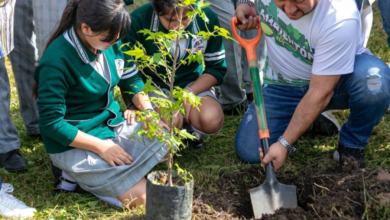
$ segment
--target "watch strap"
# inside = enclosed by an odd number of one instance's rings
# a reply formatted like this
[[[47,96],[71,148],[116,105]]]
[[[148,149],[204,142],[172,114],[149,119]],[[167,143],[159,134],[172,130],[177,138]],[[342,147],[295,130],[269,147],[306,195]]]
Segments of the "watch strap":
[[[287,151],[288,155],[293,154],[297,150],[295,146],[291,145],[287,142],[288,141],[284,139],[283,136],[280,136],[278,140],[282,145],[283,146],[284,146]]]
[[[248,0],[238,0],[236,4],[236,7],[241,4],[246,4],[250,6],[250,7],[254,7],[254,3]]]

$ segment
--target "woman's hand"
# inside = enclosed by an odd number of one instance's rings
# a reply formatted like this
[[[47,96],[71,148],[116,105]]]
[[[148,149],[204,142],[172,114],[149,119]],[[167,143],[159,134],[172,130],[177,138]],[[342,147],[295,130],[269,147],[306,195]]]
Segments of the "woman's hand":
[[[153,119],[153,115],[151,114],[150,114],[146,116],[145,117],[148,122],[149,123],[153,123],[157,124],[160,128],[167,129],[165,130],[169,131],[169,126],[165,123],[159,118],[158,120]],[[148,129],[147,123],[145,122],[144,121],[142,125],[144,129]]]
[[[131,125],[131,124],[135,123],[136,110],[137,110],[135,106],[134,105],[130,105],[132,106],[129,106],[127,110],[125,110],[124,115],[124,117],[127,122],[127,123]]]
[[[101,158],[105,160],[110,166],[115,167],[115,164],[119,165],[119,166],[127,164],[128,165],[132,163],[133,159],[128,153],[124,151],[122,147],[116,144],[112,143],[107,143],[107,145],[101,148],[100,152],[98,154]]]

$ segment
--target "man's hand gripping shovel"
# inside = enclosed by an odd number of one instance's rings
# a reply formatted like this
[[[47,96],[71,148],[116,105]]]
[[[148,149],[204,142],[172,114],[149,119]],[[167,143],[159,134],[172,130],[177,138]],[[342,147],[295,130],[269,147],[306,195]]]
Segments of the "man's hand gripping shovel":
[[[271,161],[266,166],[266,179],[260,186],[249,190],[255,218],[257,219],[261,218],[263,214],[272,214],[277,210],[281,208],[296,208],[297,206],[296,187],[292,185],[286,185],[279,183],[275,176],[274,169]],[[264,155],[266,155],[270,146],[270,137],[266,119],[266,115],[264,107],[264,102],[262,92],[257,58],[255,49],[261,39],[262,30],[260,26],[259,17],[257,17],[258,27],[258,35],[253,39],[248,40],[246,39],[242,39],[238,34],[236,28],[238,22],[236,17],[232,17],[231,24],[234,37],[246,51],[247,55],[254,96],[255,105],[260,138]]]

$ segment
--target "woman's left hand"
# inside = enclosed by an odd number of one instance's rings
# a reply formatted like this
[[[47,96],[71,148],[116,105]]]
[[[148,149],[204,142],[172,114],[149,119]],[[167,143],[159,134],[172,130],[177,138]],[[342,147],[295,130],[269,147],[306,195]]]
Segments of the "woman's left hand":
[[[159,124],[157,125],[161,128],[167,129],[165,130],[169,131],[169,126],[160,119],[158,121],[154,120],[153,123]],[[148,115],[147,117],[146,115],[146,118],[148,121],[150,123],[153,116],[152,115]],[[142,125],[144,129],[148,129],[147,123],[145,122],[143,122]]]

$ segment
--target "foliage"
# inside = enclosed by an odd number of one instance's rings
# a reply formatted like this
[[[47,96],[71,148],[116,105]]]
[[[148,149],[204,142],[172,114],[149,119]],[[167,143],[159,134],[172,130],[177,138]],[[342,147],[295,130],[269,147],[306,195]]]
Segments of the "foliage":
[[[143,91],[146,94],[153,92],[161,97],[151,97],[150,100],[159,110],[159,114],[155,112],[141,111],[137,113],[138,120],[146,124],[148,129],[138,131],[137,134],[151,139],[155,138],[169,147],[170,151],[168,162],[168,185],[172,187],[172,170],[173,158],[172,154],[174,154],[184,147],[183,139],[191,139],[195,138],[184,129],[179,129],[174,126],[174,119],[181,114],[185,116],[184,104],[188,104],[195,108],[199,111],[200,98],[193,94],[191,90],[174,87],[174,83],[176,72],[181,66],[193,63],[203,64],[204,55],[200,49],[185,49],[189,56],[177,63],[178,56],[179,44],[180,39],[201,38],[207,40],[213,37],[224,37],[228,39],[232,39],[229,35],[228,31],[222,28],[215,26],[213,31],[208,30],[193,34],[185,29],[182,23],[183,11],[183,7],[188,7],[192,8],[185,14],[190,18],[201,17],[206,24],[209,20],[203,10],[206,7],[210,5],[202,0],[185,0],[179,2],[175,7],[176,15],[178,19],[179,23],[178,27],[168,31],[168,33],[160,32],[154,32],[148,29],[141,30],[138,32],[146,36],[146,40],[157,46],[159,52],[152,54],[147,54],[144,45],[138,42],[134,45],[127,44],[131,49],[123,52],[132,57],[132,61],[137,64],[137,68],[147,79]],[[149,69],[158,76],[158,78],[168,86],[170,92],[165,92],[145,73],[144,69]],[[159,117],[166,121],[169,127],[169,132],[165,131],[162,127],[158,126]],[[163,74],[157,70],[162,68],[166,71]],[[182,171],[178,174],[186,173],[177,166],[178,169]]]
[[[15,188],[13,195],[31,207],[35,207],[38,211],[33,219],[123,219],[140,220],[144,219],[145,207],[139,207],[132,210],[117,208],[101,201],[97,198],[87,193],[71,193],[54,195],[52,191],[53,177],[51,173],[51,163],[43,143],[37,139],[30,139],[25,132],[19,109],[17,90],[9,61],[6,58],[6,63],[11,85],[11,100],[10,115],[19,133],[21,148],[21,153],[27,164],[28,172],[20,174],[11,174],[0,168],[0,176],[4,182],[12,183]],[[236,155],[234,145],[235,137],[242,115],[237,116],[226,116],[224,126],[218,134],[205,138],[207,149],[203,151],[189,149],[183,149],[182,156],[174,160],[183,168],[191,172],[195,180],[198,194],[193,195],[195,199],[207,193],[216,191],[215,185],[220,183],[219,178],[227,174],[236,172],[241,169],[260,165],[243,163]],[[332,159],[332,154],[337,147],[338,135],[330,138],[320,136],[306,135],[299,139],[299,151],[293,156],[288,158],[284,167],[277,173],[292,173],[297,174],[308,168],[316,170],[334,169],[335,163]],[[374,130],[369,143],[364,152],[368,168],[390,168],[390,110]],[[381,19],[376,2],[373,7],[374,15],[374,23],[368,46],[373,54],[380,58],[390,65],[390,50],[386,43],[386,34],[383,30]],[[389,220],[390,208],[381,206],[374,201],[368,206],[369,219],[387,219],[382,217],[386,215]],[[345,123],[350,111],[340,111],[335,115],[341,124]],[[126,109],[119,90],[115,90],[115,97],[122,105],[122,110]],[[135,1],[134,9],[147,1]],[[166,165],[158,165],[154,170],[161,170]]]

